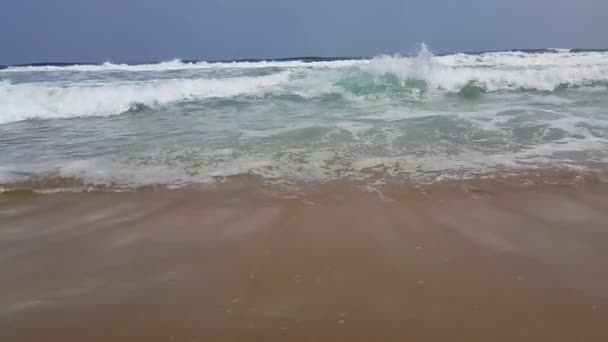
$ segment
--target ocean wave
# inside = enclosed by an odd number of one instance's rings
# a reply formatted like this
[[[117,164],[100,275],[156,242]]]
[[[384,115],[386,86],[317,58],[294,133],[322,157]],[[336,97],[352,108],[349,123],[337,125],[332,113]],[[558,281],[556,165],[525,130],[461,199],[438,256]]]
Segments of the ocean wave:
[[[518,59],[525,59],[528,63],[516,62],[506,62],[514,55],[519,53],[495,53],[488,64],[493,68],[480,67],[488,57],[483,55],[475,57],[475,61],[461,61],[457,63],[452,60],[455,56],[436,57],[423,45],[419,54],[414,59],[400,56],[385,56],[376,58],[361,69],[378,76],[393,75],[403,84],[412,83],[419,80],[422,87],[458,93],[465,87],[475,84],[489,92],[504,90],[508,91],[527,90],[552,91],[565,86],[589,86],[608,81],[608,54],[602,54],[602,60],[598,61],[594,57],[593,62],[585,62],[585,58],[581,59],[577,57],[575,62],[570,61],[568,57],[557,57],[545,55],[569,55],[565,53],[525,55]],[[540,57],[551,60],[542,65],[534,60]],[[567,59],[568,63],[556,63],[555,59]],[[508,63],[512,68],[498,67]],[[495,56],[501,56],[502,62]]]
[[[423,98],[427,95],[456,94],[465,99],[479,98],[485,93],[531,91],[551,92],[583,87],[594,87],[603,92],[608,82],[608,52],[544,52],[540,53],[506,52],[487,53],[476,55],[458,55],[434,56],[424,44],[416,57],[381,56],[368,60],[321,61],[313,62],[295,61],[219,63],[185,63],[178,60],[156,64],[135,66],[107,64],[99,66],[47,67],[43,68],[75,68],[80,71],[108,70],[119,69],[126,72],[108,79],[82,78],[46,82],[10,83],[11,77],[0,82],[0,124],[34,118],[62,118],[117,115],[144,106],[152,108],[178,101],[263,95],[269,103],[276,99],[296,98],[300,101],[317,97],[326,98],[328,94],[338,94],[340,98],[367,100],[371,106],[376,99],[408,98],[412,100]],[[164,78],[170,76],[132,77],[132,71],[152,70],[161,71],[188,68],[217,68],[216,73],[202,75],[187,75],[182,78]],[[280,67],[271,74],[254,70],[269,66]],[[243,68],[234,72],[226,72],[227,69]],[[36,71],[43,67],[25,67]],[[309,68],[313,64],[320,68]]]
[[[6,81],[0,81],[0,124],[34,118],[39,118],[43,119],[117,115],[132,110],[138,106],[146,106],[153,107],[181,100],[211,97],[227,97],[242,94],[255,94],[271,86],[287,81],[289,76],[287,71],[266,76],[254,77],[244,77],[217,79],[180,79],[164,80],[134,83],[123,83],[80,86],[60,87],[51,85],[31,83],[13,84]]]

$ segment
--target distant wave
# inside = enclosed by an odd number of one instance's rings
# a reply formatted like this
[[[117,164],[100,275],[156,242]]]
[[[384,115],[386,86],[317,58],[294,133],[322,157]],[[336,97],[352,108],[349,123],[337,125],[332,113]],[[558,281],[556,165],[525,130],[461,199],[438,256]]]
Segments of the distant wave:
[[[146,72],[144,71],[167,71],[186,70],[207,69],[230,68],[259,68],[268,67],[289,68],[306,66],[307,67],[334,68],[367,63],[365,59],[326,60],[309,60],[303,59],[268,61],[245,61],[223,62],[191,61],[183,61],[179,59],[174,60],[148,64],[116,64],[108,62],[99,65],[91,64],[49,65],[4,66],[4,72],[42,72],[65,71],[92,72],[115,71]]]
[[[230,61],[215,61],[195,60],[185,61],[180,59],[151,63],[113,63],[108,61],[101,64],[89,63],[38,63],[18,65],[0,65],[0,71],[9,72],[38,72],[61,71],[72,71],[89,72],[118,70],[129,71],[153,71],[199,69],[226,68],[249,68],[272,67],[299,67],[303,66],[332,68],[368,63],[372,58],[368,57],[293,57],[291,58],[261,59],[245,59]],[[492,59],[503,57],[527,55],[525,57],[542,57],[542,59],[565,59],[574,55],[580,58],[591,57],[603,57],[608,49],[578,49],[556,48],[547,48],[543,49],[517,49],[490,51],[437,54],[438,57],[446,57],[455,56],[466,59],[473,60],[480,56]]]

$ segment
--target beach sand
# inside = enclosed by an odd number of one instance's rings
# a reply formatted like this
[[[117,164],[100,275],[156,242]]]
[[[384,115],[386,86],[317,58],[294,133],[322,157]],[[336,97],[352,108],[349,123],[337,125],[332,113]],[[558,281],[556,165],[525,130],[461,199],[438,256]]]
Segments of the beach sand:
[[[125,192],[64,193],[37,195],[26,191],[0,194],[0,341],[510,341],[608,341],[608,183],[576,176],[565,182],[538,182],[533,180],[444,182],[432,185],[387,185],[377,192],[362,190],[347,184],[312,185],[291,193],[253,184],[177,190],[147,189]]]

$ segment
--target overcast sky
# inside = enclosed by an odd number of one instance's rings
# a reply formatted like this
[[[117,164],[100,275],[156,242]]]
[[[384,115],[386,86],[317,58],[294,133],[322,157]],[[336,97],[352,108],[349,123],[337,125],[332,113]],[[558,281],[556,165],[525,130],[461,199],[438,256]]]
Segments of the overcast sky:
[[[377,55],[382,53],[413,52],[422,41],[428,43],[433,50],[442,52],[518,48],[563,47],[608,47],[608,0],[300,0],[18,0],[0,0],[0,64],[71,61],[92,62],[138,62],[174,59],[226,59],[256,57]]]

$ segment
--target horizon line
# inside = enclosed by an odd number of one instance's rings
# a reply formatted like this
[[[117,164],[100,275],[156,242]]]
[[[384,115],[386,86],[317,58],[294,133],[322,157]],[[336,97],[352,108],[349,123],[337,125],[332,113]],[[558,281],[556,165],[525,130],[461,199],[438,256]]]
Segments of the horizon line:
[[[47,61],[43,62],[22,63],[12,64],[0,64],[0,70],[15,67],[24,67],[55,66],[60,67],[64,66],[89,65],[89,66],[102,65],[106,63],[117,64],[136,65],[157,64],[172,61],[179,61],[183,63],[198,63],[202,62],[211,63],[236,63],[277,62],[302,61],[307,62],[331,61],[350,60],[360,60],[371,59],[377,56],[397,55],[400,56],[414,56],[414,54],[409,54],[397,52],[392,54],[380,54],[373,56],[300,56],[277,57],[257,58],[252,57],[233,59],[183,59],[177,58],[166,60],[134,61],[112,61],[108,60],[101,62],[67,62],[63,61],[59,62],[51,62]],[[517,48],[507,49],[483,50],[459,52],[432,52],[436,56],[443,56],[457,54],[477,55],[485,53],[508,52],[539,53],[545,53],[558,52],[561,50],[572,53],[593,52],[608,52],[608,48],[533,48],[525,49]]]

